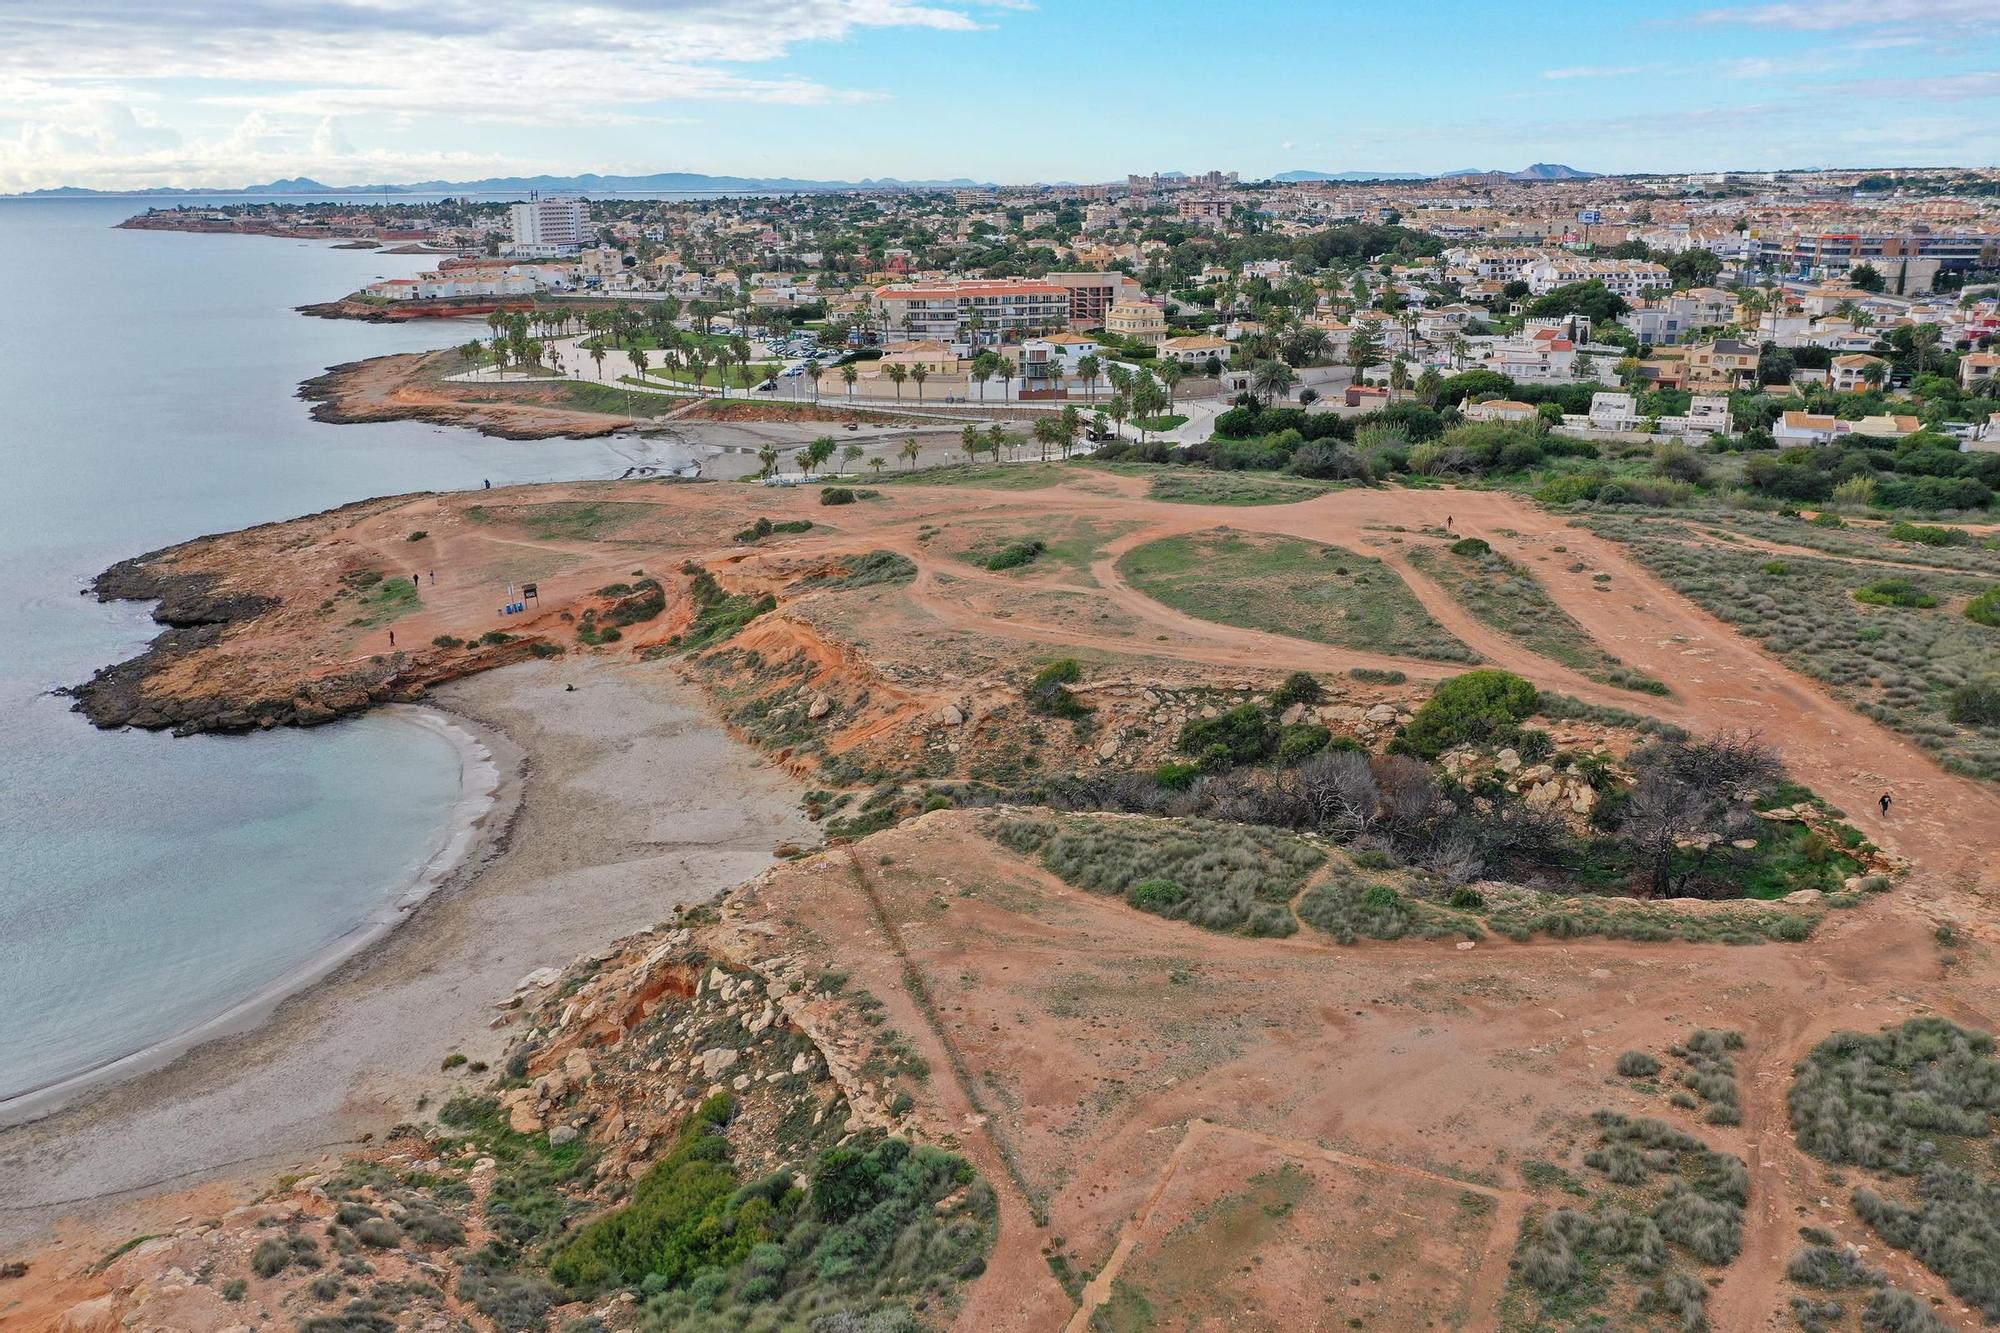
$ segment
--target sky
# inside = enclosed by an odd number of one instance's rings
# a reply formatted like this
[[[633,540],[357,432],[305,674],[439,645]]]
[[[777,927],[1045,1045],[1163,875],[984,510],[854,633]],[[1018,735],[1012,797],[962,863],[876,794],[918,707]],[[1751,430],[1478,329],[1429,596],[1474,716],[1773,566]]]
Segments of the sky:
[[[1288,170],[1434,172],[1558,162],[1597,172],[2000,164],[2000,0],[1609,0],[1523,9],[1470,0],[643,0],[0,0],[0,193],[48,187],[233,187],[302,175],[335,185],[526,174],[693,172],[828,179],[971,179],[1009,183],[1119,180],[1129,171],[1234,169],[1250,180]]]

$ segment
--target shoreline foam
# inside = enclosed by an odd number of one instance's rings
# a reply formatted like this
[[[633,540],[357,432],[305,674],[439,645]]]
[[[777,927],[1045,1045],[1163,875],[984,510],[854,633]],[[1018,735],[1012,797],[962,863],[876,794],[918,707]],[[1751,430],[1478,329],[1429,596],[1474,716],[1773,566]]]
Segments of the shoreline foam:
[[[459,791],[446,817],[395,895],[320,950],[249,995],[196,1024],[119,1057],[0,1099],[0,1130],[26,1124],[55,1113],[89,1093],[166,1068],[207,1042],[252,1031],[268,1021],[284,1001],[319,984],[412,918],[462,868],[477,861],[476,853],[500,832],[500,822],[490,820],[507,777],[490,747],[457,719],[436,708],[414,705],[385,705],[376,712],[440,735],[454,745],[459,763]]]

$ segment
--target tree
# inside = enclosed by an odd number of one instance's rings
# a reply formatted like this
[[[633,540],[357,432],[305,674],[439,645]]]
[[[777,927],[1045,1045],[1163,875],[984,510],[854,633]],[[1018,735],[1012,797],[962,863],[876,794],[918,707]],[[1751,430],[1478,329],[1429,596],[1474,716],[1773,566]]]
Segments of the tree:
[[[1002,383],[1004,399],[1008,387],[1018,368],[1015,362],[1009,358],[1002,356],[997,359],[995,373]]]
[[[1077,375],[1084,380],[1087,393],[1094,402],[1095,393],[1094,386],[1102,371],[1102,362],[1096,354],[1092,353],[1080,357],[1077,364]]]
[[[823,368],[817,357],[808,357],[802,364],[802,371],[809,379],[812,386],[815,402],[818,403],[820,390],[819,379]]]
[[[1348,362],[1353,368],[1354,382],[1358,384],[1364,382],[1366,370],[1382,363],[1385,358],[1379,334],[1370,325],[1358,324],[1350,335],[1346,351]]]
[[[812,471],[832,457],[838,444],[831,436],[821,436],[813,440],[802,453],[802,471],[809,477]]]
[[[779,456],[779,452],[773,444],[766,442],[756,452],[762,467],[761,475],[767,477],[776,475]]]
[[[500,376],[508,360],[508,340],[504,334],[497,334],[491,339],[489,344],[494,363],[496,378]]]
[[[902,385],[909,377],[909,369],[901,363],[892,363],[888,368],[886,373],[896,387],[896,396],[900,401]]]
[[[1942,343],[1942,328],[1934,323],[1918,323],[1911,331],[1910,338],[1918,374],[1922,374],[1927,368],[1931,356]]]
[[[860,444],[850,441],[843,446],[841,451],[844,462],[848,469],[852,469],[855,462],[863,457],[865,451]]]
[[[1031,434],[1040,447],[1039,460],[1047,463],[1051,448],[1059,443],[1061,431],[1059,423],[1053,417],[1041,416],[1034,421]]]
[[[1066,404],[1060,413],[1059,420],[1061,424],[1064,440],[1063,452],[1066,459],[1078,442],[1083,428],[1081,413],[1073,404]]]
[[[962,427],[961,434],[961,445],[968,457],[976,457],[977,453],[984,448],[982,433],[977,425],[969,423]]]
[[[1864,367],[1860,376],[1870,389],[1880,391],[1886,379],[1888,367],[1884,362],[1877,360]]]
[[[1407,391],[1410,386],[1409,364],[1399,355],[1391,364],[1389,378],[1389,386],[1391,393],[1391,401],[1394,401],[1397,394]]]
[[[589,354],[596,368],[599,381],[603,381],[603,363],[607,355],[606,349],[601,342],[592,342],[589,350]]]
[[[920,404],[923,400],[923,386],[930,373],[926,365],[919,363],[910,370],[910,377],[916,385]]]
[[[1159,366],[1158,377],[1166,396],[1166,412],[1171,415],[1174,409],[1174,389],[1187,373],[1179,359],[1169,358]]]
[[[912,469],[920,454],[921,448],[916,439],[912,437],[907,439],[898,451]]]
[[[970,371],[971,377],[979,386],[979,396],[982,403],[985,383],[996,373],[998,357],[989,351],[981,351],[973,358]]]
[[[869,464],[875,471],[878,475],[887,461],[879,454],[869,459]]]
[[[713,353],[713,360],[722,397],[727,398],[729,367],[733,360],[733,353],[728,347],[717,347]]]
[[[460,359],[469,366],[482,358],[485,349],[475,337],[459,348]]]
[[[1872,263],[1863,262],[1852,267],[1847,275],[1849,283],[1855,288],[1866,292],[1877,293],[1883,292],[1887,284],[1880,271]]]
[[[1292,370],[1281,361],[1272,359],[1259,362],[1253,369],[1251,377],[1251,389],[1262,398],[1267,406],[1274,400],[1287,395],[1296,384],[1296,377]]]
[[[849,363],[841,367],[841,374],[850,402],[858,379],[858,372],[853,364]]]
[[[1010,438],[998,423],[993,423],[987,428],[986,437],[986,448],[997,464],[1002,447],[1009,442]],[[1018,460],[1018,449],[1016,455]]]

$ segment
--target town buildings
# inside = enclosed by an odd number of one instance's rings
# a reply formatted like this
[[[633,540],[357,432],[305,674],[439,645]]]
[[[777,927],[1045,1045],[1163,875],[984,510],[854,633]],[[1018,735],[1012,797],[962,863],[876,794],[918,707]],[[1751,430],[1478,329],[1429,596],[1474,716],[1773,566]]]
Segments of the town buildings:
[[[510,209],[512,236],[511,253],[523,256],[546,256],[573,253],[588,240],[590,220],[588,204],[579,197],[553,196],[513,204]]]

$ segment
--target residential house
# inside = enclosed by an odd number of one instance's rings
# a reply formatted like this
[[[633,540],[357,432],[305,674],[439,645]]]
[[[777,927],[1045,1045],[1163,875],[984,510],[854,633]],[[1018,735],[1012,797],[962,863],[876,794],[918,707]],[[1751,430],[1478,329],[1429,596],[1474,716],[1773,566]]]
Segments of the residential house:
[[[1760,350],[1758,346],[1734,338],[1724,338],[1708,343],[1689,346],[1687,361],[1687,387],[1694,390],[1756,389]]]
[[[1115,302],[1104,317],[1105,332],[1136,342],[1156,346],[1166,338],[1166,325],[1164,311],[1159,305],[1149,302],[1129,299]]]
[[[1973,352],[1961,356],[1959,365],[1962,387],[1969,389],[1976,379],[2000,377],[2000,352]]]
[[[1161,359],[1172,359],[1190,367],[1202,367],[1212,356],[1227,365],[1231,355],[1231,345],[1226,339],[1210,334],[1201,334],[1164,339],[1158,346],[1158,354]]]
[[[1832,358],[1829,376],[1829,385],[1835,393],[1852,393],[1863,392],[1875,386],[1869,382],[1870,367],[1876,367],[1877,383],[1886,382],[1888,364],[1881,358],[1865,354],[1849,354]]]
[[[1022,382],[1050,380],[1059,381],[1078,375],[1077,363],[1084,357],[1095,355],[1101,346],[1096,340],[1079,334],[1059,333],[1041,337],[1025,337],[1014,356]]]
[[[1539,420],[1539,410],[1535,405],[1506,399],[1492,399],[1482,402],[1465,405],[1463,412],[1465,419],[1472,422],[1488,422],[1495,421],[1513,423],[1533,422]]]
[[[1698,395],[1693,397],[1685,420],[1686,433],[1693,435],[1728,434],[1732,428],[1732,419],[1728,397],[1717,395]]]
[[[889,329],[920,339],[940,339],[962,341],[976,318],[980,327],[997,335],[1035,333],[1067,327],[1072,296],[1068,288],[1047,282],[1026,280],[968,280],[933,284],[891,284],[876,291],[876,302]]]

